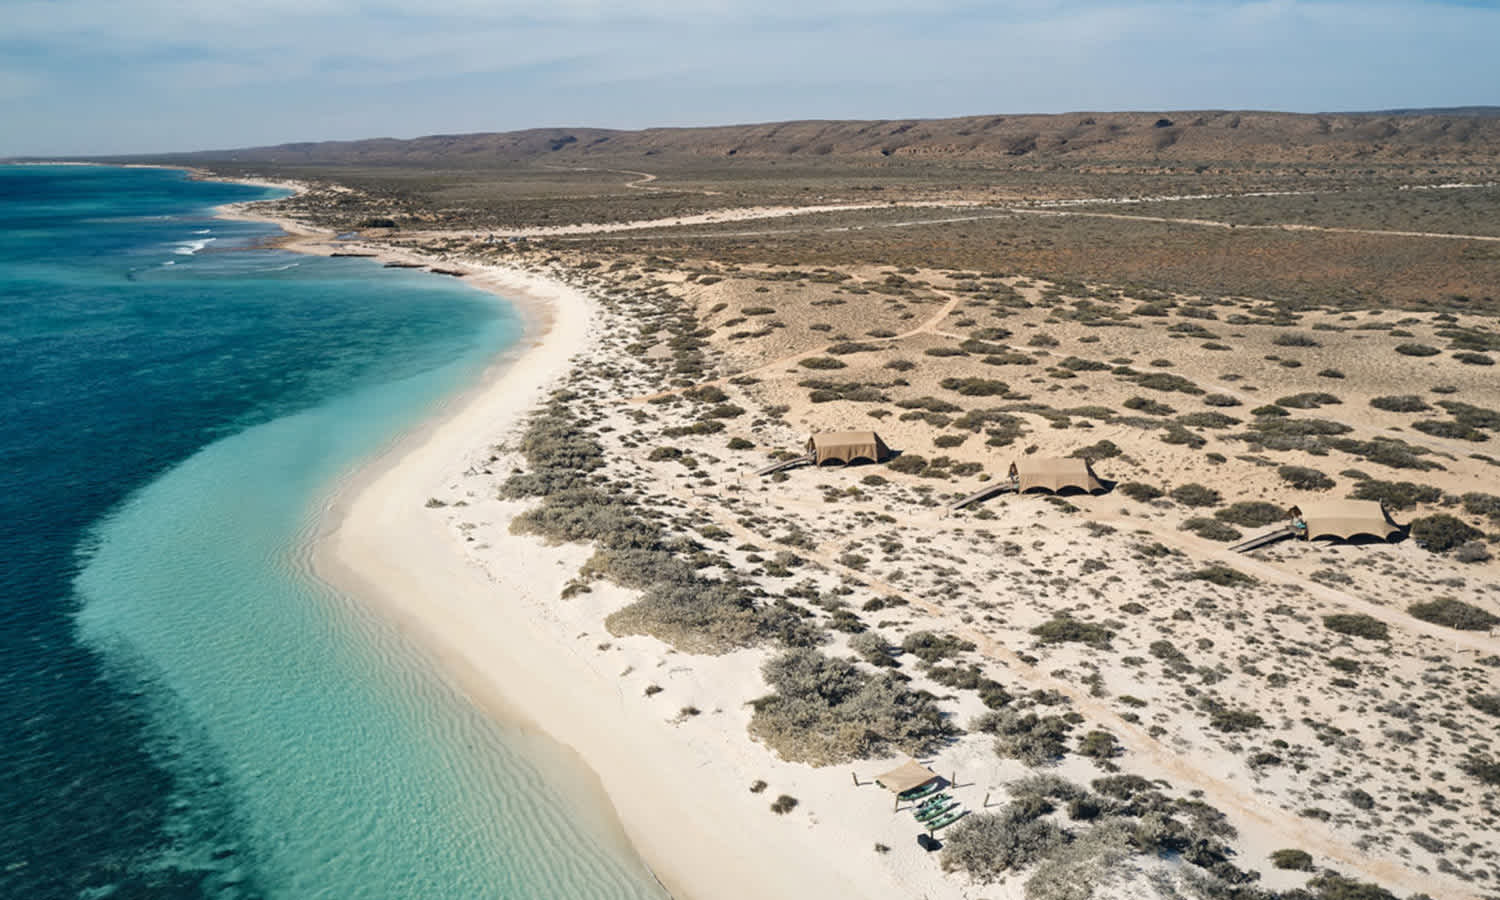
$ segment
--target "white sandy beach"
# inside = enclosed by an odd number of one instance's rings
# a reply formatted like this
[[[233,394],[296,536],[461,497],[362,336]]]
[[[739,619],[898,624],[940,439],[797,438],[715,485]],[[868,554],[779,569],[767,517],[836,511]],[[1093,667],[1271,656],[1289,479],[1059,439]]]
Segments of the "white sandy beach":
[[[499,269],[473,273],[468,279],[549,314],[536,320],[520,354],[497,364],[482,384],[433,425],[371,466],[339,504],[332,528],[318,549],[315,566],[333,585],[388,612],[425,641],[464,691],[497,714],[520,717],[576,752],[597,775],[632,843],[664,884],[678,897],[904,896],[878,867],[861,866],[847,849],[829,854],[812,849],[807,827],[769,815],[742,775],[750,746],[740,709],[678,726],[624,697],[619,676],[620,656],[601,661],[583,654],[575,633],[582,608],[549,614],[561,589],[590,551],[579,547],[547,548],[532,538],[511,536],[481,553],[490,564],[482,567],[446,519],[423,508],[429,497],[451,497],[461,472],[486,465],[495,439],[512,431],[549,385],[569,369],[573,355],[588,348],[591,329],[590,302],[579,292],[539,277]],[[871,785],[856,791],[841,769],[816,780],[843,785],[844,800],[889,819],[889,798]],[[756,679],[757,654],[713,661],[716,678]],[[716,684],[704,683],[699,694],[719,693]],[[603,629],[583,646],[592,649]]]
[[[513,268],[462,265],[466,282],[516,302],[527,323],[527,335],[449,408],[351,478],[336,498],[313,556],[314,570],[338,590],[396,620],[432,653],[439,670],[478,705],[507,721],[533,727],[575,754],[559,771],[591,770],[631,844],[671,894],[678,898],[859,897],[964,896],[958,881],[942,877],[936,861],[903,847],[905,860],[875,857],[871,835],[909,843],[915,830],[893,815],[890,796],[869,780],[885,766],[861,765],[863,787],[854,788],[847,767],[821,770],[780,762],[745,733],[750,710],[723,706],[766,691],[758,673],[763,652],[748,651],[717,658],[679,657],[651,637],[613,641],[613,655],[596,652],[609,638],[602,619],[630,599],[630,593],[608,585],[569,605],[557,597],[592,551],[580,546],[547,547],[536,538],[509,535],[505,522],[525,506],[477,496],[460,474],[483,472],[494,457],[493,445],[518,431],[529,411],[592,345],[598,324],[590,297],[561,282]],[[260,216],[237,205],[219,210],[224,217],[274,222],[289,233],[285,248],[315,254],[369,248],[333,244],[328,234],[285,219]],[[465,501],[465,514],[490,513],[499,521],[485,521],[486,545],[478,546],[440,510],[425,507],[433,497]],[[781,818],[767,812],[768,801],[782,790],[801,798],[798,814]],[[708,713],[685,722],[661,712],[679,708],[678,700],[694,702]],[[441,262],[389,248],[379,248],[378,260]],[[646,698],[641,677],[666,683],[664,694]],[[773,784],[764,795],[747,789],[758,776]]]

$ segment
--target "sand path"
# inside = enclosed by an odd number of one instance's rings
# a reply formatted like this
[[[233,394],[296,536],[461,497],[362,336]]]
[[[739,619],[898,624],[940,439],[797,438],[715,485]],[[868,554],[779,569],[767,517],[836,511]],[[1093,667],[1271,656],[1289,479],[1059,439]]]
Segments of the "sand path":
[[[827,353],[828,348],[844,342],[835,341],[814,348],[778,358],[749,369],[716,379],[688,386],[655,393],[627,398],[618,402],[637,404],[711,386],[721,386],[736,378],[755,375],[778,367],[795,364],[801,360]],[[936,330],[937,326],[958,307],[962,299],[947,292],[934,289],[933,292],[948,299],[938,312],[915,328],[900,334],[883,338],[862,338],[860,343],[893,343],[922,334],[937,334],[947,337],[961,339],[965,337]]]

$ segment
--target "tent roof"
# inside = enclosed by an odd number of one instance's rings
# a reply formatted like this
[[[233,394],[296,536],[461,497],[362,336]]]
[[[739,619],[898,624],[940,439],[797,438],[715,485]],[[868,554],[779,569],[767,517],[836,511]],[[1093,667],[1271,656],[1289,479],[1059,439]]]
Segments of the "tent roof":
[[[843,432],[824,432],[812,434],[811,441],[815,448],[871,444],[879,440],[878,435],[872,431],[847,431]]]
[[[891,453],[879,436],[874,431],[849,431],[845,432],[825,432],[812,435],[808,443],[808,450],[814,454],[816,465],[833,460],[848,463],[858,459],[868,459],[875,463],[881,461]]]
[[[1391,522],[1380,501],[1362,500],[1330,500],[1316,502],[1292,507],[1291,512],[1294,516],[1299,515],[1307,527],[1307,538],[1329,537],[1348,538],[1360,535],[1371,535],[1381,538],[1388,538],[1401,530]]]
[[[1012,475],[1018,479],[1018,490],[1023,493],[1029,490],[1039,488],[1050,490],[1055,492],[1063,488],[1072,487],[1089,492],[1102,489],[1103,485],[1097,480],[1087,460],[1078,458],[1050,457],[1024,457],[1012,463]]]
[[[910,759],[900,766],[876,777],[876,781],[891,792],[899,794],[921,786],[939,777],[938,775],[915,761]]]

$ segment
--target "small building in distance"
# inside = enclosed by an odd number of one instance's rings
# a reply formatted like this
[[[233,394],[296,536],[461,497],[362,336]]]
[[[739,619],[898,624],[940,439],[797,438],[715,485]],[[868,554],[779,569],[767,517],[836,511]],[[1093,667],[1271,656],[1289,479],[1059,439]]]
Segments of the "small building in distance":
[[[1012,463],[1009,473],[1018,493],[1025,493],[1032,490],[1045,490],[1056,493],[1066,490],[1076,490],[1089,493],[1105,490],[1105,486],[1097,479],[1086,459],[1067,457],[1026,457]]]

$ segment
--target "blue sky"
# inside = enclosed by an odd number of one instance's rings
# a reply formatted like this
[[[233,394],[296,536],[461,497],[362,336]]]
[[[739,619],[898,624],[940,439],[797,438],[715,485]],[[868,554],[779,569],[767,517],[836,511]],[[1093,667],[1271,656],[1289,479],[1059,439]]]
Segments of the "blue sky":
[[[1082,110],[1244,108],[1306,111],[1500,104],[1500,0],[1343,2],[1184,0],[1152,3],[928,0],[618,0],[234,0],[3,0],[0,4],[0,156],[146,152],[219,148],[294,141],[592,125],[623,128],[817,118],[885,118]]]

